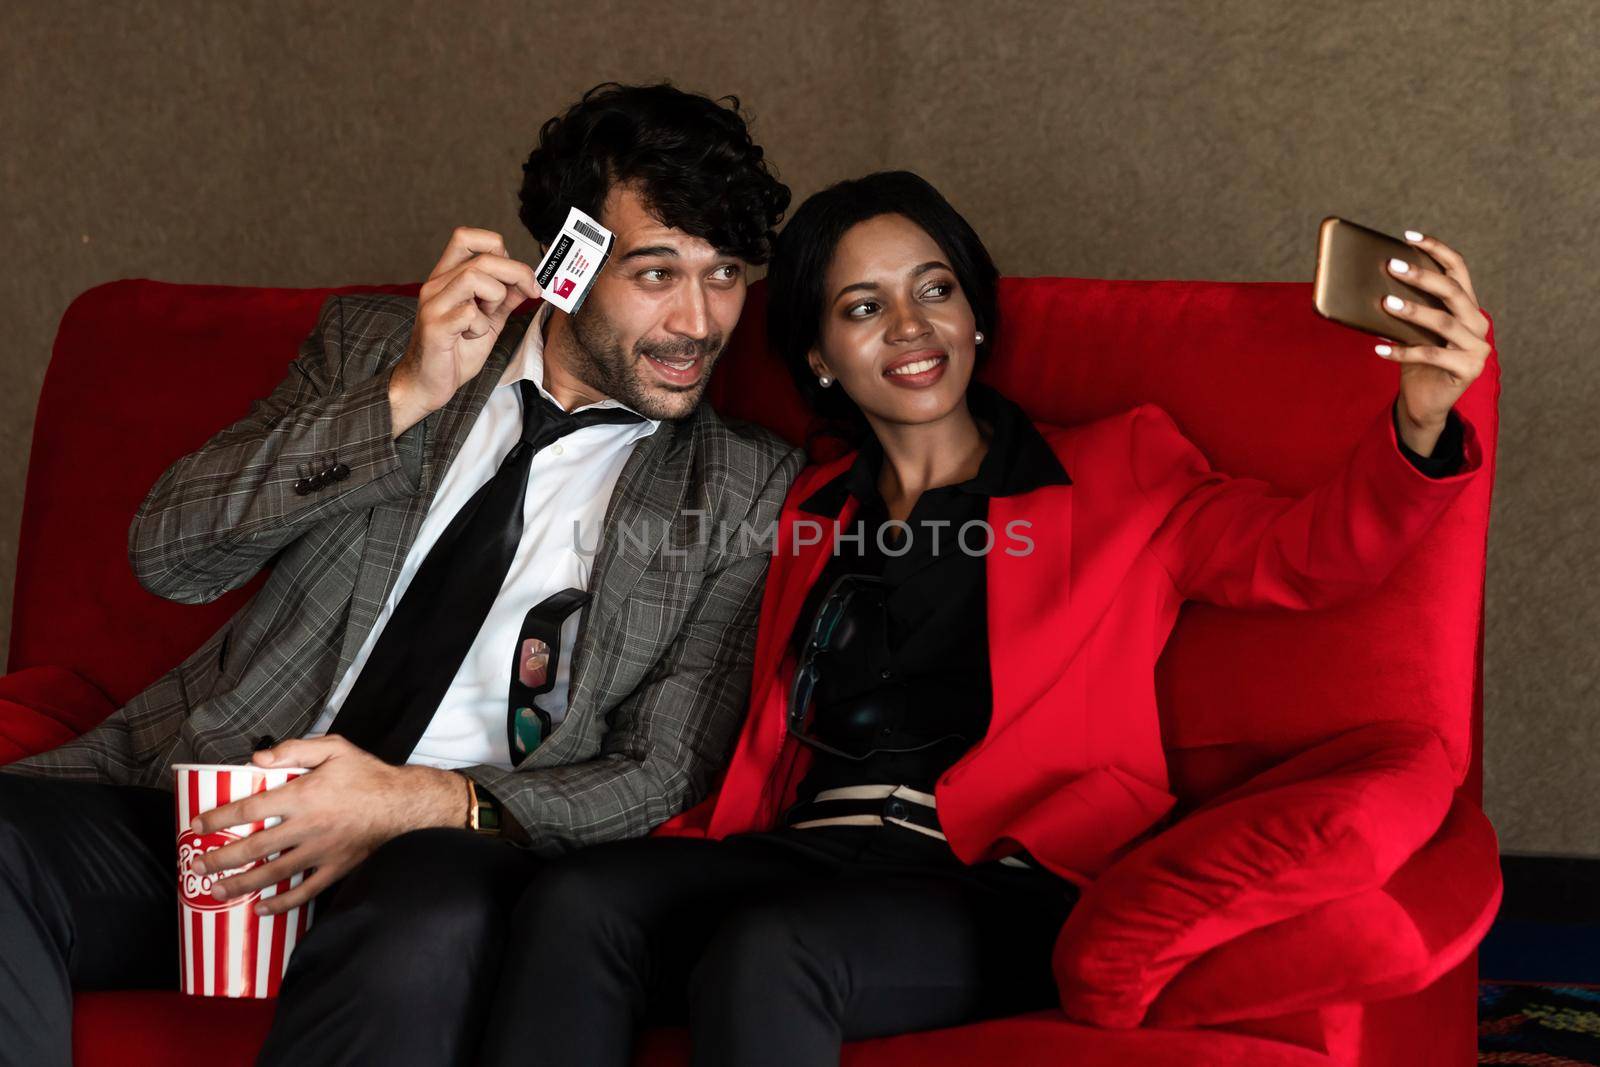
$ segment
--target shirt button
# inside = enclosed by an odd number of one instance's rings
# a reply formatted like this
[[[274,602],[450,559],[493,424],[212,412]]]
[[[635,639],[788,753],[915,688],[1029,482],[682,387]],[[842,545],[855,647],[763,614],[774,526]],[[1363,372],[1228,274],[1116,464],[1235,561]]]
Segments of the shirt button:
[[[880,671],[880,677],[885,680],[892,678],[893,672],[891,669],[885,668]]]
[[[552,450],[555,454],[560,455],[565,451],[561,443],[557,443],[553,445]]]
[[[887,807],[887,813],[889,817],[899,819],[905,819],[908,813],[906,806],[902,801],[896,799],[890,801]]]

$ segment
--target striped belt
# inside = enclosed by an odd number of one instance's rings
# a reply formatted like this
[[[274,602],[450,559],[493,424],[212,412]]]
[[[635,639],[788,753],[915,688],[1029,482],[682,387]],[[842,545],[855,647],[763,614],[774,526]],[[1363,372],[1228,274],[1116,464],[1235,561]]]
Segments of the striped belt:
[[[934,795],[901,785],[874,784],[834,788],[821,791],[814,797],[793,807],[787,815],[787,826],[798,829],[840,825],[871,826],[893,825],[940,840],[948,840],[939,825]],[[1019,856],[1005,856],[998,861],[1004,865],[1038,869],[1037,864]]]

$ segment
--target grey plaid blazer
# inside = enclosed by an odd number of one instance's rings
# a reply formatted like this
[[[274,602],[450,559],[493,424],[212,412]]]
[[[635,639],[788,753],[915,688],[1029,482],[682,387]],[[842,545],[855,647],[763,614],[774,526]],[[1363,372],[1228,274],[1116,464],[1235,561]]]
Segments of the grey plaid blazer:
[[[331,297],[282,382],[240,420],[170,467],[148,494],[130,527],[129,556],[139,582],[156,594],[184,603],[208,603],[272,564],[265,586],[190,657],[81,738],[2,768],[17,773],[170,788],[173,762],[245,763],[256,746],[303,735],[372,628],[442,477],[529,325],[528,316],[511,319],[481,372],[444,407],[392,440],[386,373],[406,349],[416,314],[416,299],[376,294]],[[511,771],[481,764],[463,771],[503,803],[523,831],[512,839],[545,855],[612,838],[637,836],[702,798],[729,755],[746,709],[758,612],[771,547],[765,536],[805,455],[759,426],[720,418],[703,403],[692,416],[662,424],[633,448],[609,503],[573,653],[568,713],[554,734]],[[349,476],[303,496],[292,490],[304,466],[331,458],[348,466]]]

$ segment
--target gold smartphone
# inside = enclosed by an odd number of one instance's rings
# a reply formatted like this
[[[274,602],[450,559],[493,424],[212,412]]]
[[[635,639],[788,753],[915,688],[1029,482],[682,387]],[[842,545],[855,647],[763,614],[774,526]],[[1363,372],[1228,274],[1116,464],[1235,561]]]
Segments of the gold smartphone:
[[[1319,232],[1314,291],[1314,307],[1321,316],[1345,326],[1406,344],[1436,346],[1445,346],[1448,342],[1434,332],[1390,313],[1382,306],[1385,295],[1393,294],[1422,306],[1444,310],[1444,304],[1433,295],[1399,280],[1387,268],[1389,258],[1399,258],[1413,266],[1444,273],[1442,265],[1421,249],[1402,240],[1332,215],[1322,221]]]

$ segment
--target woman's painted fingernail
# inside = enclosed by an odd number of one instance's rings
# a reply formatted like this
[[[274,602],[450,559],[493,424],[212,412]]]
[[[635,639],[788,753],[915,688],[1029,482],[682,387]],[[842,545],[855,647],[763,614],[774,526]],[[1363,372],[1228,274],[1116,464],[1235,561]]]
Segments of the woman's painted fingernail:
[[[1410,269],[1409,263],[1399,258],[1391,258],[1389,262],[1390,268],[1397,273],[1408,273]]]
[[[1404,301],[1398,297],[1393,295],[1387,295],[1384,301],[1386,307],[1391,310],[1396,311],[1401,310],[1404,306]]]
[[[1389,357],[1392,355],[1392,350],[1391,346],[1384,344],[1379,344],[1375,346],[1375,350],[1380,356]]]
[[[1418,231],[1412,230],[1405,230],[1404,235],[1406,239],[1412,242],[1420,242],[1423,238],[1423,234]]]

